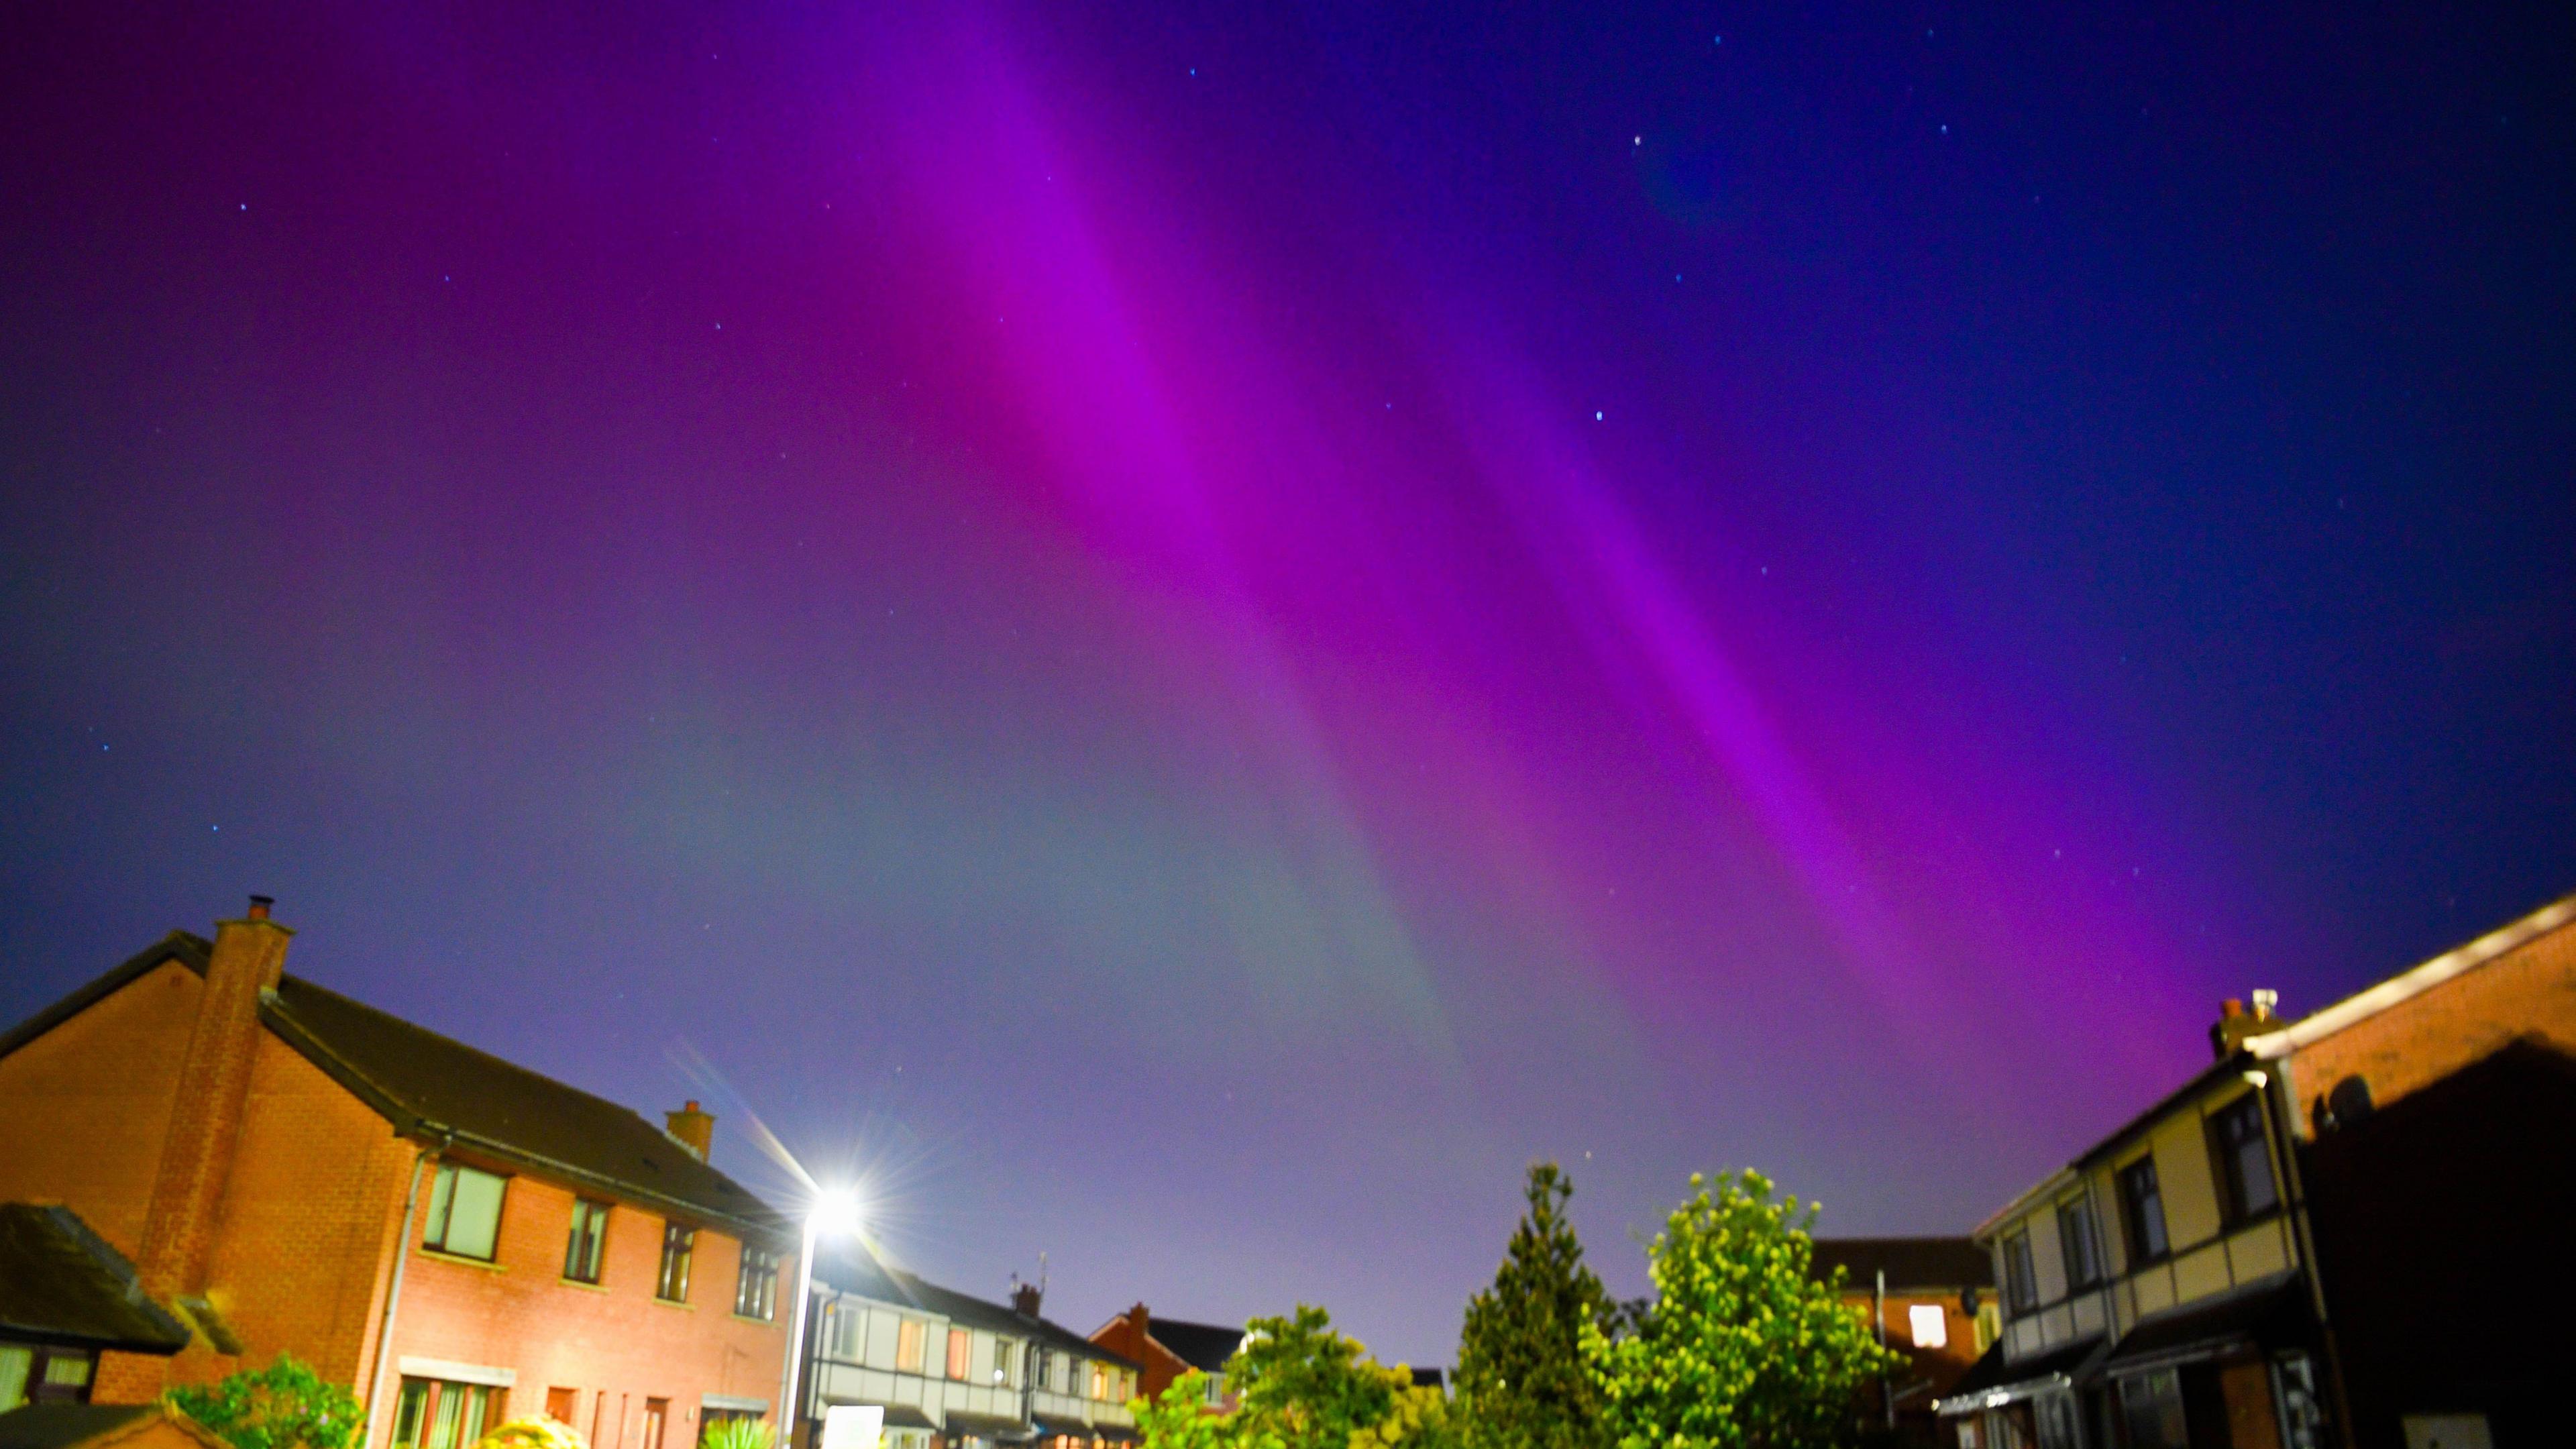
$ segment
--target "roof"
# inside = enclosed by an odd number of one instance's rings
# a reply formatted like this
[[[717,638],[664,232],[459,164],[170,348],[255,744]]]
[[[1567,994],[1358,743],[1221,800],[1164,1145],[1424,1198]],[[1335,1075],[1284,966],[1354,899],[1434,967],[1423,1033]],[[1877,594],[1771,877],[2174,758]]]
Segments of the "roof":
[[[132,1264],[66,1207],[14,1202],[0,1205],[0,1338],[171,1355],[187,1345],[192,1329],[145,1294]]]
[[[262,1024],[390,1122],[398,1134],[425,1140],[448,1140],[465,1149],[685,1215],[776,1238],[793,1232],[780,1215],[634,1111],[288,974],[261,1001]],[[212,944],[188,932],[178,930],[0,1037],[3,1056],[154,968],[173,961],[202,976],[208,968]]]
[[[105,1445],[146,1435],[157,1426],[165,1429],[158,1439],[166,1445],[174,1438],[194,1449],[230,1449],[227,1445],[190,1417],[162,1404],[114,1405],[45,1403],[29,1404],[0,1415],[0,1449],[69,1449],[83,1445]]]
[[[941,1316],[956,1324],[1018,1337],[1083,1357],[1107,1361],[1132,1369],[1142,1368],[1135,1361],[1082,1337],[1045,1318],[1025,1315],[1008,1306],[962,1293],[885,1263],[863,1244],[836,1244],[816,1250],[816,1277],[836,1290]]]
[[[1972,1237],[1958,1237],[1818,1238],[1813,1241],[1813,1267],[1820,1279],[1839,1266],[1846,1271],[1848,1288],[1874,1288],[1878,1272],[1884,1271],[1889,1290],[1950,1289],[1993,1286],[1992,1258]]]
[[[2015,1360],[2006,1359],[2004,1344],[1999,1340],[1934,1405],[1937,1412],[1952,1413],[2000,1405],[2062,1383],[2072,1384],[2083,1381],[2109,1349],[2108,1339],[2097,1336],[2066,1344],[2038,1355]]]
[[[65,1449],[130,1425],[157,1412],[154,1405],[102,1405],[59,1403],[34,1403],[0,1415],[0,1449]]]
[[[1244,1338],[1244,1328],[1158,1318],[1148,1318],[1150,1336],[1173,1355],[1195,1369],[1212,1374],[1221,1372]]]
[[[2244,1040],[2245,1049],[2262,1061],[2278,1059],[2476,969],[2537,938],[2576,922],[2576,894],[2560,898],[2509,924],[2277,1030]]]
[[[2304,1281],[2286,1275],[2267,1286],[2231,1293],[2215,1301],[2202,1301],[2144,1319],[2121,1338],[2104,1366],[2105,1370],[2131,1371],[2195,1360],[2247,1343],[2273,1348],[2304,1342],[2311,1321]]]

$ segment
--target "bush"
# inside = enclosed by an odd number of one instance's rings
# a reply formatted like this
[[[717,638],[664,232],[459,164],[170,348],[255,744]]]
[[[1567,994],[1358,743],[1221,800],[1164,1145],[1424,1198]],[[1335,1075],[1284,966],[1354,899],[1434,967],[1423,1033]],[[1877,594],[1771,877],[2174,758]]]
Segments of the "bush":
[[[240,1371],[213,1385],[182,1387],[167,1394],[168,1403],[237,1449],[348,1449],[365,1421],[355,1395],[345,1386],[324,1382],[307,1364],[282,1353],[267,1369]]]
[[[474,1449],[586,1449],[586,1442],[575,1428],[543,1415],[508,1421],[491,1429],[477,1443]]]
[[[775,1439],[774,1427],[765,1419],[728,1418],[706,1426],[699,1439],[699,1449],[771,1449]]]

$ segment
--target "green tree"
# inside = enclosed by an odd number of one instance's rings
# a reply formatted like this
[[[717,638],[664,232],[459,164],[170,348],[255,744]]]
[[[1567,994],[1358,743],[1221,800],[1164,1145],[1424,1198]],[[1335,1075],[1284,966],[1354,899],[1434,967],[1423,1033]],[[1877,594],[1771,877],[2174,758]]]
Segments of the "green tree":
[[[1473,1296],[1466,1307],[1456,1379],[1480,1444],[1496,1449],[1606,1449],[1597,1389],[1586,1371],[1580,1333],[1586,1322],[1608,1326],[1617,1307],[1597,1276],[1584,1264],[1582,1247],[1564,1209],[1574,1189],[1560,1166],[1550,1161],[1530,1167],[1525,1190],[1528,1208],[1513,1233],[1493,1284]]]
[[[1280,1449],[1274,1437],[1248,1427],[1240,1414],[1220,1413],[1206,1403],[1206,1375],[1194,1369],[1181,1375],[1158,1396],[1134,1400],[1130,1405],[1144,1449]]]
[[[1254,1319],[1226,1371],[1237,1398],[1236,1429],[1266,1449],[1353,1449],[1355,1436],[1367,1434],[1386,1442],[1377,1432],[1395,1418],[1411,1385],[1408,1371],[1378,1365],[1361,1344],[1331,1328],[1329,1315],[1323,1308],[1300,1304],[1290,1318]]]
[[[238,1371],[212,1386],[186,1386],[169,1392],[169,1403],[238,1449],[346,1449],[363,1426],[363,1415],[354,1394],[344,1385],[325,1382],[306,1364],[283,1353],[267,1369]]]
[[[1690,1179],[1694,1196],[1677,1209],[1648,1249],[1656,1302],[1630,1335],[1614,1341],[1595,1324],[1583,1329],[1584,1354],[1602,1401],[1602,1416],[1616,1449],[1808,1449],[1844,1442],[1853,1435],[1853,1397],[1861,1385],[1895,1362],[1839,1297],[1842,1274],[1821,1281],[1812,1272],[1813,1204],[1802,1210],[1795,1197],[1776,1197],[1773,1183],[1751,1171]]]

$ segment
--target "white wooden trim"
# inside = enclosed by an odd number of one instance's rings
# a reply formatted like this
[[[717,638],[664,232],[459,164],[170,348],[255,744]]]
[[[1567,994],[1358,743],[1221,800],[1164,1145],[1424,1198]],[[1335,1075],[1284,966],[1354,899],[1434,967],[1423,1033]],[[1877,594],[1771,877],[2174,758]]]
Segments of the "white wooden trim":
[[[2476,940],[2300,1020],[2284,1029],[2244,1039],[2242,1046],[2260,1060],[2277,1060],[2478,967],[2576,919],[2576,895],[2561,899]]]
[[[398,1361],[399,1372],[406,1376],[504,1388],[514,1386],[517,1378],[515,1369],[480,1365],[404,1354]]]

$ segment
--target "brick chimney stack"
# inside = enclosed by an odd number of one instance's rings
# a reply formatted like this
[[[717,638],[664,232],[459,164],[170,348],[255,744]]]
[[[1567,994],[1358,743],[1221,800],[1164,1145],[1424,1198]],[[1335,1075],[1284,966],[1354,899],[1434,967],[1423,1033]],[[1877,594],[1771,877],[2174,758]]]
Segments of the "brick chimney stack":
[[[184,1051],[175,1103],[147,1210],[141,1265],[142,1286],[158,1301],[203,1293],[219,1210],[238,1139],[258,1045],[260,995],[278,985],[291,931],[270,919],[271,897],[254,895],[244,918],[219,922],[195,1021]]]
[[[1013,1311],[1023,1317],[1036,1318],[1040,1316],[1043,1292],[1039,1285],[1023,1281],[1014,1281],[1010,1294]]]
[[[714,1117],[701,1109],[699,1102],[690,1099],[681,1110],[666,1113],[666,1132],[702,1161],[707,1159],[711,1150]]]

